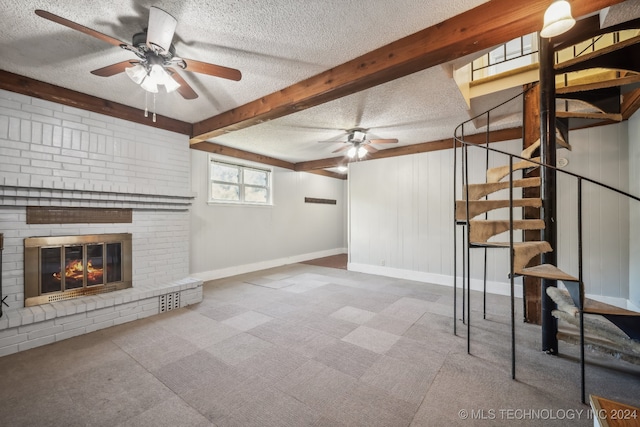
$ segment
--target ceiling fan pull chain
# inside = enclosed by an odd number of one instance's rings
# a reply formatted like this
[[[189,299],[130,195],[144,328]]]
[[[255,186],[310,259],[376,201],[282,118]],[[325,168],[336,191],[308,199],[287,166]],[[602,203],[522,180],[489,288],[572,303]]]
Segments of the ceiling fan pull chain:
[[[156,95],[154,92],[153,97],[153,121],[155,124],[156,120]]]
[[[144,117],[147,118],[148,116],[148,93],[149,92],[145,91],[145,104]]]

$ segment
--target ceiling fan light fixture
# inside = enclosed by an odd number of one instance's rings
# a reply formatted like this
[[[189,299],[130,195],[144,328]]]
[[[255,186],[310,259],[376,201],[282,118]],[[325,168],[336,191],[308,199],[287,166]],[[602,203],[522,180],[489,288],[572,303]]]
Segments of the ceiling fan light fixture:
[[[338,172],[342,173],[346,173],[348,170],[349,169],[345,166],[340,166],[337,168]]]
[[[158,89],[157,85],[153,79],[149,77],[148,77],[144,79],[140,85],[145,91],[152,93],[158,93]]]
[[[360,159],[364,158],[366,156],[367,152],[367,151],[363,146],[359,146],[357,152],[359,160]]]
[[[367,135],[363,132],[357,130],[352,133],[352,139],[350,139],[354,142],[359,143],[363,142],[366,136]]]
[[[133,82],[140,85],[147,75],[147,71],[146,71],[145,67],[139,63],[131,67],[125,69],[126,73]]]
[[[350,158],[354,158],[356,156],[357,150],[355,146],[352,146],[347,152],[347,156]]]
[[[176,90],[180,87],[180,84],[174,80],[171,76],[167,76],[167,77],[164,83],[165,88],[167,92],[168,93],[172,92]]]
[[[541,37],[548,38],[555,37],[564,33],[573,27],[576,21],[572,16],[571,10],[571,6],[567,0],[554,0],[547,9],[544,16],[544,24],[540,34]]]
[[[177,20],[167,12],[157,7],[154,6],[150,7],[149,24],[147,31],[147,37],[146,43],[150,50],[160,53],[164,53],[169,52],[171,44],[177,24]]]

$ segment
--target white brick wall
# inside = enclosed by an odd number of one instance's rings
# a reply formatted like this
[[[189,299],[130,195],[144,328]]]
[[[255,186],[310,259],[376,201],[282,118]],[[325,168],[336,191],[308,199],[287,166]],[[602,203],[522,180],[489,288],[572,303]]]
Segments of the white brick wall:
[[[188,136],[162,130],[6,91],[0,90],[0,231],[5,237],[2,267],[2,286],[9,308],[4,307],[5,316],[0,319],[0,355],[29,348],[156,313],[157,307],[156,290],[174,286],[187,278],[189,271],[189,209],[192,199],[190,192],[190,158]],[[53,236],[104,233],[132,233],[133,289],[100,296],[88,297],[24,309],[24,238],[35,236]],[[26,225],[26,206],[48,206],[129,208],[133,210],[133,224],[118,224]],[[186,303],[195,303],[202,298],[201,287],[188,290],[182,289]]]

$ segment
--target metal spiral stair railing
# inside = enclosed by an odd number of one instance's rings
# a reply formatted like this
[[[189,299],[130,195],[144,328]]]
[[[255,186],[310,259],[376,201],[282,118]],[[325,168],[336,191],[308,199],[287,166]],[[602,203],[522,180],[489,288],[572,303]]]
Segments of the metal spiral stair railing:
[[[572,298],[579,314],[581,382],[582,403],[585,402],[584,314],[598,314],[605,317],[633,339],[640,340],[640,313],[626,310],[600,303],[592,304],[584,298],[583,262],[582,185],[586,182],[639,202],[640,198],[605,184],[572,172],[560,169],[554,165],[541,163],[539,159],[523,157],[531,154],[531,150],[520,155],[489,147],[490,116],[492,111],[524,95],[526,90],[493,108],[461,124],[456,128],[453,141],[454,155],[454,331],[457,335],[457,253],[457,227],[463,226],[462,277],[462,319],[467,327],[467,350],[470,354],[471,319],[470,300],[471,277],[470,250],[474,248],[484,248],[483,317],[486,318],[487,248],[508,248],[510,255],[509,270],[511,310],[510,314],[511,332],[511,375],[515,380],[515,306],[514,289],[516,276],[530,276],[562,281]],[[526,268],[529,255],[553,250],[547,242],[515,242],[514,230],[519,229],[544,227],[544,223],[532,223],[514,218],[514,208],[538,202],[521,202],[525,199],[514,199],[514,188],[540,185],[540,178],[514,179],[514,171],[529,167],[547,168],[577,179],[578,277],[571,276],[553,265],[542,265]],[[489,153],[508,157],[508,180],[491,183],[471,184],[469,180],[469,148],[485,150],[485,165],[488,169]],[[487,221],[489,211],[506,207],[509,211],[509,219],[491,225],[494,229],[481,233],[474,232],[474,217],[484,214]],[[487,115],[486,144],[478,144],[465,141],[464,126],[483,115]],[[458,180],[458,170],[457,147],[461,147],[461,171],[463,200],[456,200]],[[488,200],[488,194],[501,189],[508,189],[509,200]],[[509,232],[508,242],[488,242],[490,237],[504,231]],[[483,189],[479,187],[488,185],[496,188]],[[470,200],[471,191],[475,191],[474,200]],[[484,204],[495,204],[496,206],[477,207]],[[521,253],[525,253],[523,261]]]

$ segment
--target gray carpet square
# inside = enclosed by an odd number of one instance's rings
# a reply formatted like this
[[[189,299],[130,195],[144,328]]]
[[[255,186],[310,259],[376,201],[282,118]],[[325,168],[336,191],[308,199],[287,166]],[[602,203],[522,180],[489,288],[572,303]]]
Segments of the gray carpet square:
[[[349,306],[346,306],[332,313],[330,316],[337,319],[343,320],[362,325],[363,324],[374,317],[376,313],[369,311]]]
[[[361,326],[342,338],[343,341],[351,343],[380,354],[387,352],[398,340],[400,336],[386,332],[364,326]]]
[[[346,342],[338,341],[333,345],[327,347],[314,358],[324,364],[356,378],[360,378],[381,356],[374,352]]]
[[[260,376],[271,381],[280,379],[297,369],[310,359],[294,351],[275,346],[260,353],[237,364],[236,367],[244,374],[250,376]]]
[[[252,311],[246,312],[222,321],[223,324],[233,327],[242,331],[247,331],[255,327],[268,322],[274,318],[258,312]]]
[[[175,396],[154,406],[138,415],[134,416],[119,424],[118,427],[144,427],[175,426],[210,427],[216,427],[209,420],[179,397]]]
[[[219,425],[225,425],[249,427],[311,426],[320,420],[321,415],[303,403],[281,391],[272,387],[268,387],[254,393],[252,401],[245,406],[233,412],[227,420],[219,423]]]
[[[420,299],[405,297],[403,297],[390,305],[379,313],[392,317],[411,322],[415,322],[428,310],[429,302]]]
[[[229,365],[236,365],[273,347],[273,344],[249,334],[242,333],[234,336],[208,347],[203,349]]]
[[[392,317],[382,314],[378,314],[368,321],[364,323],[364,327],[365,326],[383,331],[397,335],[403,335],[413,324],[412,322]]]
[[[361,381],[378,388],[386,391],[396,397],[411,403],[419,404],[422,400],[434,375],[429,369],[386,356],[382,356],[362,375]]]

